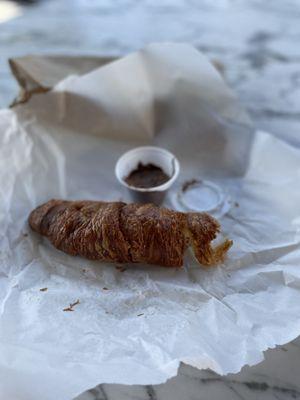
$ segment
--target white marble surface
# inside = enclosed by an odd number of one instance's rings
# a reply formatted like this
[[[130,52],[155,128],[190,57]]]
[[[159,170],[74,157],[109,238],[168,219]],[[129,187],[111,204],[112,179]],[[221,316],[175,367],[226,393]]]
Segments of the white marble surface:
[[[210,57],[222,63],[226,79],[236,92],[252,117],[257,126],[300,146],[300,0],[206,0],[47,0],[43,0],[33,6],[20,8],[21,16],[0,24],[0,107],[7,106],[15,95],[17,87],[9,71],[7,58],[31,53],[58,54],[98,54],[120,55],[136,49],[149,42],[167,40],[191,42]],[[266,352],[265,361],[254,367],[246,367],[238,374],[222,377],[208,371],[199,371],[191,367],[181,365],[178,376],[161,385],[147,386],[102,385],[79,396],[76,400],[182,400],[219,399],[223,400],[240,399],[284,400],[300,398],[300,338],[291,343]]]
[[[105,400],[109,399],[120,400],[215,400],[287,400],[300,398],[299,376],[300,366],[300,349],[296,343],[292,343],[267,352],[265,361],[256,366],[250,368],[246,367],[238,374],[233,374],[223,377],[209,371],[201,371],[183,364],[180,368],[178,376],[161,385],[149,386],[101,385],[77,397],[76,400]]]

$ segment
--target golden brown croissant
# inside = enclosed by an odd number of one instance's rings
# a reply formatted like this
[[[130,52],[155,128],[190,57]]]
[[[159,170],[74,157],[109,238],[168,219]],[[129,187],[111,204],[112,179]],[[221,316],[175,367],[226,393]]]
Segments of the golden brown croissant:
[[[29,217],[29,224],[33,230],[47,237],[55,247],[71,255],[78,255],[90,259],[122,263],[140,263],[155,264],[170,267],[178,267],[183,265],[183,256],[186,249],[191,245],[200,264],[211,265],[220,262],[232,244],[231,240],[226,239],[222,244],[213,248],[211,242],[216,236],[220,228],[219,223],[212,217],[205,213],[181,213],[164,208],[160,208],[152,204],[127,204],[119,202],[73,201],[51,200],[32,211]]]

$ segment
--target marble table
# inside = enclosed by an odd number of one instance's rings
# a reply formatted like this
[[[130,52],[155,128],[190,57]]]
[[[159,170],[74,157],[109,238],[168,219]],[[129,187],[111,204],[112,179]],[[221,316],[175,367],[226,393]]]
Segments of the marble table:
[[[227,82],[231,85],[250,114],[256,126],[272,133],[295,145],[300,145],[300,0],[274,0],[270,2],[263,0],[163,0],[104,0],[98,1],[76,0],[44,0],[29,6],[15,6],[11,3],[0,1],[0,107],[6,107],[17,93],[17,86],[10,73],[7,63],[7,58],[32,53],[51,54],[121,55],[155,41],[179,41],[190,42],[220,64]],[[251,399],[274,400],[300,399],[300,338],[291,343],[267,351],[263,362],[253,367],[244,367],[240,374],[220,376],[209,371],[200,371],[182,364],[177,376],[164,384],[153,386],[131,386],[103,384],[79,396],[76,400],[194,400],[207,399],[212,400]],[[2,19],[5,7],[10,9]],[[17,18],[7,19],[11,16],[19,14]]]

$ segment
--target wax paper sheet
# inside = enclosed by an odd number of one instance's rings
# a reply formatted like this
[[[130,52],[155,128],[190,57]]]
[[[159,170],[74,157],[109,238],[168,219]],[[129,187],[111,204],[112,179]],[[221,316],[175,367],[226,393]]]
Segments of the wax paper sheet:
[[[45,400],[70,399],[99,383],[148,384],[160,383],[175,375],[181,361],[199,368],[209,368],[221,374],[238,371],[246,364],[254,364],[263,359],[263,350],[289,341],[300,333],[300,193],[299,189],[300,151],[264,132],[254,132],[246,114],[213,66],[195,48],[182,44],[156,44],[80,76],[69,76],[47,93],[33,95],[27,103],[8,110],[0,110],[0,230],[1,245],[0,262],[0,397],[18,400]],[[188,255],[183,269],[164,268],[144,265],[127,265],[125,270],[106,264],[69,256],[53,248],[47,241],[30,231],[27,222],[28,213],[39,204],[53,198],[115,200],[130,200],[114,177],[114,165],[120,155],[132,147],[146,143],[162,146],[174,152],[181,163],[181,176],[166,200],[166,206],[175,207],[172,196],[187,179],[209,179],[218,184],[231,198],[231,209],[221,220],[223,231],[235,241],[224,264],[213,268],[202,268]],[[79,300],[71,312],[62,310]]]

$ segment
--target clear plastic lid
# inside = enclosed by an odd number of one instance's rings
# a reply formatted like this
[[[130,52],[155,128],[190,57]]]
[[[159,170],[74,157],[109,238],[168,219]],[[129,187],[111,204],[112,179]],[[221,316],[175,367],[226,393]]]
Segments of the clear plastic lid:
[[[219,217],[223,216],[230,208],[230,197],[220,186],[210,181],[198,179],[194,179],[184,183],[177,192],[173,194],[173,202],[177,210],[184,211],[207,212],[214,216]]]

